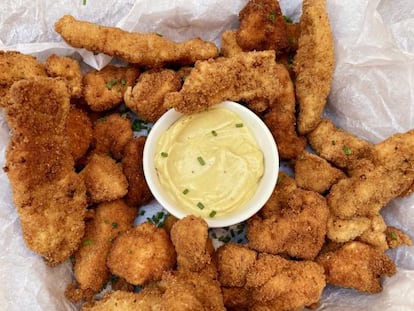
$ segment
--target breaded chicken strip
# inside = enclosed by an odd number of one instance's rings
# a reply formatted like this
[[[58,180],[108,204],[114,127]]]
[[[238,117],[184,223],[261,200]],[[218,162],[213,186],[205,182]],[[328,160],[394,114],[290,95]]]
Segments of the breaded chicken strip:
[[[332,163],[337,167],[351,170],[355,168],[358,160],[365,159],[372,161],[375,161],[375,154],[374,145],[367,141],[357,137],[350,133],[338,128],[328,119],[322,119],[317,127],[307,136],[310,146],[315,150],[318,155]]]
[[[124,174],[128,181],[128,192],[125,198],[126,201],[129,205],[138,207],[149,202],[154,198],[146,182],[143,170],[143,151],[146,139],[143,135],[141,137],[130,140],[126,145],[123,151],[122,164]]]
[[[277,55],[282,53],[289,47],[287,36],[285,22],[278,1],[274,0],[250,0],[244,8],[239,12],[240,28],[236,34],[236,39],[239,46],[245,51],[258,50],[275,50]]]
[[[142,285],[152,281],[156,281],[160,280],[163,272],[172,269],[176,262],[176,253],[168,235],[163,228],[158,228],[151,223],[145,222],[130,230],[123,233],[115,239],[108,256],[107,265],[112,273],[123,278],[128,282],[135,285]]]
[[[94,52],[100,52],[117,57],[128,62],[149,67],[162,67],[168,64],[186,65],[191,64],[198,60],[202,60],[216,57],[218,54],[218,50],[214,43],[204,41],[199,38],[195,38],[187,41],[179,42],[174,42],[154,33],[145,34],[136,32],[132,33],[124,31],[118,28],[102,26],[84,21],[80,21],[69,15],[65,15],[55,23],[55,29],[63,38],[67,42],[71,45],[78,48],[85,48]]]
[[[26,245],[32,250],[44,257],[49,265],[56,265],[67,259],[77,248],[84,233],[84,220],[86,209],[86,190],[83,181],[74,171],[74,163],[71,154],[66,129],[66,122],[69,111],[69,95],[64,82],[49,78],[36,78],[38,79],[18,81],[11,87],[9,101],[4,110],[6,115],[8,124],[12,131],[11,140],[6,153],[6,165],[4,169],[7,173],[12,186],[14,202],[17,208]]]
[[[319,252],[324,242],[326,233],[326,225],[329,212],[325,198],[315,192],[307,191],[300,189],[296,189],[291,193],[286,202],[283,202],[278,214],[276,213],[268,218],[263,218],[258,215],[253,216],[248,222],[247,233],[247,238],[249,242],[249,247],[258,251],[274,254],[286,254],[293,257],[307,259],[313,259]]]
[[[5,98],[8,91],[14,82],[24,79],[32,78],[37,77],[46,77],[47,75],[44,66],[34,57],[30,55],[26,55],[16,51],[0,51],[0,107],[6,104]]]
[[[131,67],[118,67],[109,65],[100,70],[91,70],[83,77],[84,91],[83,90],[84,97],[91,110],[96,111],[106,111],[116,107],[122,102],[124,94],[127,88],[135,85],[136,80],[140,73],[138,69]]]
[[[294,168],[296,181],[298,186],[304,189],[314,191],[323,194],[334,184],[339,180],[346,177],[345,173],[334,167],[324,159],[314,154],[305,151],[299,155],[295,162]]]
[[[231,57],[243,51],[243,49],[239,46],[237,42],[236,37],[237,30],[227,30],[222,33],[221,42],[221,46],[220,53],[225,57]]]
[[[393,249],[398,247],[404,244],[408,246],[412,246],[412,242],[410,238],[410,237],[400,230],[392,226],[388,226],[386,230],[386,240],[390,249]]]
[[[300,33],[297,52],[294,58],[294,70],[296,74],[295,85],[296,95],[299,105],[298,130],[300,134],[307,134],[317,126],[321,119],[322,112],[325,106],[328,95],[330,91],[334,68],[334,48],[332,35],[329,22],[329,18],[326,9],[326,0],[305,0],[303,3],[303,11],[300,22]]]
[[[166,94],[164,104],[168,108],[174,107],[177,111],[187,114],[201,111],[209,107],[220,103],[225,100],[244,101],[248,103],[254,101],[260,101],[266,106],[270,105],[278,95],[282,86],[277,75],[277,68],[274,51],[265,51],[261,52],[247,52],[239,53],[232,57],[213,59],[206,61],[198,61],[188,77],[186,78],[183,86],[179,92],[174,92]]]
[[[69,57],[61,57],[55,54],[51,54],[46,60],[44,65],[47,73],[51,77],[58,77],[63,78],[67,85],[70,96],[77,98],[81,97],[82,93],[82,76],[81,69],[79,64],[76,60]]]
[[[82,291],[85,298],[90,298],[101,290],[109,278],[109,271],[106,264],[106,259],[112,244],[119,234],[131,228],[137,213],[136,209],[128,206],[121,200],[117,200],[111,202],[101,203],[95,209],[94,217],[86,222],[86,230],[80,247],[75,254],[74,274],[80,290]],[[65,293],[70,300],[71,296],[71,289]]]
[[[125,93],[124,98],[126,106],[136,113],[140,119],[149,122],[156,122],[167,110],[163,105],[165,95],[166,93],[179,91],[181,87],[181,80],[178,74],[174,70],[168,69],[154,69],[143,72],[138,79],[136,85],[132,87],[128,87]]]
[[[75,162],[84,156],[88,150],[90,145],[92,141],[92,123],[88,116],[86,112],[74,106],[71,106],[69,112],[66,124],[66,129],[69,141],[69,145],[71,150],[71,154],[75,161]]]
[[[97,203],[116,200],[125,196],[128,190],[128,183],[126,178],[122,171],[122,167],[115,162],[111,157],[99,154],[93,154],[88,163],[81,172],[80,174],[84,180],[87,189],[88,201],[91,203]]]
[[[317,258],[317,262],[324,267],[327,280],[329,284],[337,285],[343,287],[350,288],[369,293],[379,293],[382,289],[380,276],[391,276],[396,273],[395,263],[382,252],[363,243],[357,242],[351,242],[346,244],[338,250],[324,253]]]
[[[117,160],[121,160],[125,146],[133,139],[133,131],[131,127],[131,120],[117,113],[113,113],[96,120],[93,127],[93,139],[94,153],[104,154],[112,157]]]

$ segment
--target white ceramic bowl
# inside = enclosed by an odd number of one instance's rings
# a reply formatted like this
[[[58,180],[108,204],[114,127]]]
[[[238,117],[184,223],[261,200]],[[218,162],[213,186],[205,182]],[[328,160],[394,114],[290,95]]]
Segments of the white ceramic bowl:
[[[257,190],[249,202],[234,211],[222,216],[217,216],[213,218],[207,217],[204,218],[210,227],[214,228],[230,226],[241,222],[249,218],[262,208],[272,193],[276,184],[279,168],[279,158],[276,144],[270,131],[260,118],[247,108],[235,102],[226,101],[216,106],[230,110],[239,115],[251,132],[255,138],[259,147],[263,153],[264,159],[264,173],[259,183]],[[154,160],[158,141],[163,133],[175,122],[184,115],[172,109],[164,114],[153,126],[147,138],[144,149],[143,158],[143,167],[146,180],[149,187],[156,200],[171,214],[180,219],[189,214],[189,212],[181,208],[174,201],[165,191],[159,181],[154,164]]]

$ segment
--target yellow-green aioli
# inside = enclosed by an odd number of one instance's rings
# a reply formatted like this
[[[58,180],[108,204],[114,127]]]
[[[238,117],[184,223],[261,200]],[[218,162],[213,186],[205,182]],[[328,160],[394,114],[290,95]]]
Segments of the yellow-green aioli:
[[[163,134],[158,142],[155,158],[155,165],[160,183],[173,199],[179,207],[186,210],[190,213],[208,217],[217,217],[233,211],[248,202],[254,194],[257,188],[264,171],[264,165],[263,154],[248,127],[236,113],[224,108],[217,108],[208,110],[195,114],[184,116],[177,121]]]

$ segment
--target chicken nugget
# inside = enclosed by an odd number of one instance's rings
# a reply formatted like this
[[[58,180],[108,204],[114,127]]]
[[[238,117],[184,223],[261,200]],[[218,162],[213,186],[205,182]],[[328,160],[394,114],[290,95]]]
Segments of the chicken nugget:
[[[268,218],[263,218],[258,215],[253,216],[248,222],[247,232],[247,236],[249,247],[257,251],[273,254],[286,254],[293,257],[307,259],[312,259],[316,257],[323,245],[326,233],[326,225],[329,213],[325,198],[315,192],[307,191],[300,189],[296,189],[292,194],[288,200],[287,205],[280,210],[280,216],[275,215]]]
[[[98,293],[109,279],[109,271],[106,264],[107,256],[113,242],[120,233],[130,229],[137,214],[137,209],[127,206],[121,199],[116,201],[101,203],[95,209],[95,213],[93,218],[87,221],[85,235],[80,247],[75,254],[74,275],[79,287],[86,295],[90,297],[94,294]]]
[[[243,287],[222,287],[223,301],[225,306],[228,311],[245,311],[250,310],[249,307],[251,304],[251,295],[250,290]]]
[[[126,106],[136,113],[140,119],[149,122],[156,122],[167,110],[163,105],[165,94],[172,92],[179,91],[181,87],[181,79],[175,71],[170,69],[154,69],[143,72],[138,79],[137,83],[132,87],[128,87],[125,93],[124,98]]]
[[[71,154],[75,162],[84,156],[88,150],[90,145],[92,141],[92,123],[88,116],[86,112],[74,106],[71,106],[66,123],[66,129],[69,141],[69,145],[71,150]]]
[[[386,240],[390,249],[393,249],[398,247],[404,244],[408,246],[412,246],[412,242],[410,238],[410,237],[400,230],[392,226],[388,226],[385,232],[386,236]]]
[[[244,51],[259,50],[275,50],[277,55],[283,53],[289,46],[288,42],[285,22],[278,1],[272,0],[250,0],[243,9],[239,12],[240,28],[236,34],[237,43]]]
[[[338,243],[344,243],[355,239],[360,236],[370,228],[371,222],[369,217],[356,216],[349,219],[342,219],[332,215],[328,218],[327,227],[327,237],[331,240]]]
[[[67,85],[70,96],[77,98],[81,97],[82,93],[82,76],[81,69],[79,64],[76,60],[69,57],[61,57],[55,54],[51,54],[46,60],[44,65],[47,73],[51,77],[58,77],[63,78]]]
[[[83,78],[84,89],[83,93],[86,101],[91,110],[96,111],[106,111],[116,107],[122,102],[126,89],[135,85],[136,80],[139,75],[139,70],[132,67],[117,67],[112,65],[108,65],[101,70],[100,71],[96,70],[89,71]]]
[[[237,30],[227,30],[222,33],[221,42],[221,48],[220,53],[225,57],[231,57],[243,51],[243,49],[239,46],[237,42],[236,37]]]
[[[130,230],[123,233],[115,239],[108,256],[107,265],[112,273],[123,278],[128,282],[134,285],[143,285],[151,281],[155,281],[160,280],[163,272],[174,267],[176,260],[176,253],[168,235],[163,228],[158,228],[151,223],[145,222]]]
[[[78,48],[85,48],[94,52],[100,52],[117,57],[128,62],[148,67],[162,67],[166,65],[186,65],[195,63],[195,61],[217,57],[219,51],[213,42],[206,42],[197,37],[193,39],[181,42],[173,42],[155,33],[147,33],[129,32],[113,27],[102,26],[89,22],[77,20],[73,17],[69,15],[65,15],[55,23],[55,29],[63,38],[67,42],[71,45]]]
[[[85,183],[87,190],[88,199],[90,203],[96,203],[115,200],[124,197],[128,190],[128,182],[122,171],[122,167],[115,162],[111,157],[105,155],[93,154],[88,163],[80,173]]]
[[[294,57],[294,71],[296,76],[295,83],[296,97],[299,103],[298,132],[303,135],[309,133],[318,125],[330,91],[334,68],[334,47],[332,33],[330,27],[329,18],[326,9],[326,0],[305,0],[303,3],[303,12],[300,21],[300,35],[298,39],[298,46],[296,54]]]
[[[93,138],[94,152],[96,153],[108,155],[117,160],[121,160],[124,148],[133,137],[133,131],[131,127],[131,120],[116,113],[111,114],[98,119],[94,122],[93,131]]]
[[[346,177],[344,172],[334,167],[324,159],[314,154],[305,151],[299,155],[295,162],[294,168],[296,181],[298,186],[304,189],[314,191],[323,194],[334,184],[339,180]]]
[[[358,238],[358,240],[367,244],[374,247],[379,250],[384,251],[388,249],[388,245],[387,241],[386,232],[387,226],[382,216],[379,214],[370,218],[370,225],[367,230],[362,233]]]
[[[316,261],[324,267],[327,281],[327,283],[347,288],[351,288],[368,293],[377,293],[382,291],[381,280],[381,276],[391,276],[396,273],[396,268],[391,259],[382,252],[372,247],[360,242],[349,242],[336,251],[327,252],[317,257]]]
[[[145,204],[152,200],[153,196],[146,182],[143,170],[143,151],[146,139],[145,137],[141,136],[141,137],[130,140],[126,145],[123,151],[122,163],[123,171],[128,181],[128,192],[125,199],[128,204],[132,206],[140,206]]]

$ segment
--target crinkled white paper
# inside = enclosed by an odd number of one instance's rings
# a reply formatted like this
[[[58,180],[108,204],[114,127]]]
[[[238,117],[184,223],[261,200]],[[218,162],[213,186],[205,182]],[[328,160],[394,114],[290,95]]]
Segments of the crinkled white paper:
[[[335,40],[336,56],[336,67],[331,94],[325,114],[341,127],[373,142],[378,142],[392,134],[414,128],[414,0],[326,0]],[[35,55],[43,62],[50,53],[75,56],[94,68],[101,68],[111,61],[109,57],[71,48],[53,31],[53,23],[64,14],[70,14],[78,18],[131,31],[153,31],[178,41],[197,36],[219,43],[221,31],[238,27],[238,13],[248,0],[174,0],[105,0],[87,0],[85,5],[82,0],[8,0],[0,2],[0,49],[15,50]],[[54,268],[47,267],[41,258],[25,247],[17,215],[13,206],[11,192],[6,173],[0,171],[0,310],[77,310],[76,306],[69,303],[62,294],[71,279],[70,264],[66,263]],[[397,263],[398,271],[395,276],[385,279],[383,292],[375,295],[367,295],[330,286],[325,290],[319,310],[342,311],[371,310],[414,310],[414,247],[402,247],[388,253]],[[388,223],[402,229],[414,239],[414,196],[393,201],[383,212]],[[9,131],[4,120],[4,116],[0,111],[0,167],[4,166]],[[283,12],[297,21],[301,13],[301,0],[280,0]]]

